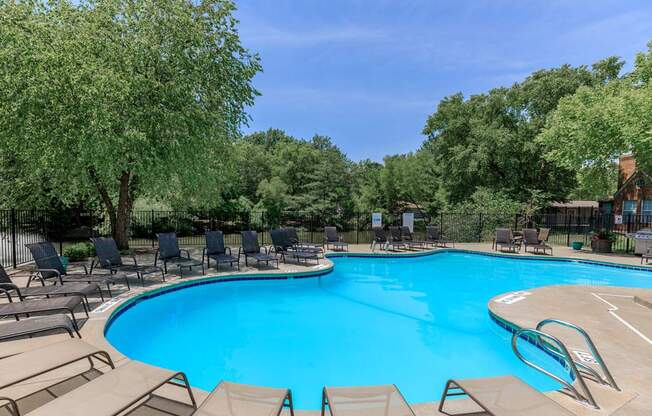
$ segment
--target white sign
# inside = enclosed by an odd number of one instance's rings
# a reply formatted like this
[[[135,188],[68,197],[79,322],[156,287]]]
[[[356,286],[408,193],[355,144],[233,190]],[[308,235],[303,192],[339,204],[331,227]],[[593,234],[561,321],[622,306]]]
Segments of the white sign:
[[[382,227],[382,213],[372,213],[372,227]]]
[[[621,215],[615,215],[614,218],[614,223],[617,225],[622,225],[623,223],[623,216]]]
[[[411,233],[412,232],[414,231],[414,213],[403,213],[402,216],[402,225],[405,226],[409,227]]]

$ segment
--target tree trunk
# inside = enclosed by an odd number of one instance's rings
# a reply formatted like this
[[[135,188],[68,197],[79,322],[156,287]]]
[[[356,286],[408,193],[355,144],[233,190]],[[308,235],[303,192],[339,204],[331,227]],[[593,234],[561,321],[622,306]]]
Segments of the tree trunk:
[[[116,211],[115,226],[113,229],[113,236],[119,249],[124,250],[129,249],[129,230],[130,220],[133,204],[132,188],[130,182],[131,176],[130,172],[123,171],[121,175],[120,181],[118,201],[118,206]]]

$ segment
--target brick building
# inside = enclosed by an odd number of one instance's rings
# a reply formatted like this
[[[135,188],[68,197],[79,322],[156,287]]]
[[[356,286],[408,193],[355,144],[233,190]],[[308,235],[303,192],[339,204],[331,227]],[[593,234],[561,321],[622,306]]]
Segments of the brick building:
[[[600,212],[605,215],[623,215],[623,223],[632,222],[648,222],[652,221],[652,177],[645,172],[637,168],[636,161],[633,155],[627,154],[619,157],[619,173],[617,190],[612,198],[605,199],[600,201]]]

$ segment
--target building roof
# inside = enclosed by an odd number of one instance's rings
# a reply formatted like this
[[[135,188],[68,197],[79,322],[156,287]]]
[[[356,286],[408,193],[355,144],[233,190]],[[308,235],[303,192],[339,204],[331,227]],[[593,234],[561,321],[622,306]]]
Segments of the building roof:
[[[554,202],[550,204],[551,207],[562,208],[598,208],[598,201],[580,200],[571,200],[573,201],[561,202]]]

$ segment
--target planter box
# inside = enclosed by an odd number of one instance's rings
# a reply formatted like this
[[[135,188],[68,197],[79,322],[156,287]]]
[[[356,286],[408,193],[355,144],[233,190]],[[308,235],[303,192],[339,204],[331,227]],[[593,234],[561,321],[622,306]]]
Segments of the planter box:
[[[598,253],[611,253],[612,251],[612,246],[613,242],[609,240],[603,240],[599,239],[597,240],[593,240],[592,243],[592,251]]]

